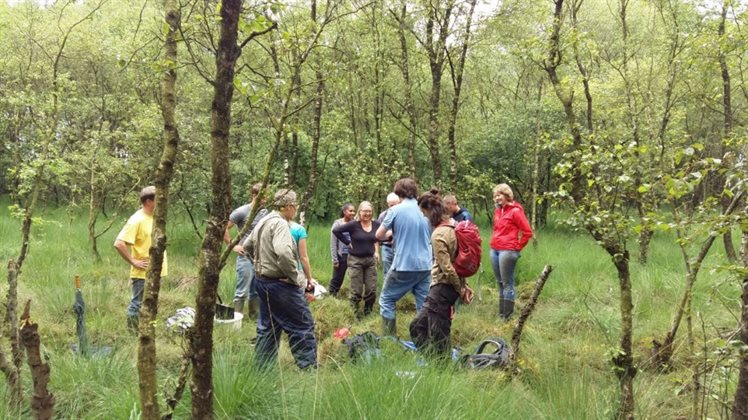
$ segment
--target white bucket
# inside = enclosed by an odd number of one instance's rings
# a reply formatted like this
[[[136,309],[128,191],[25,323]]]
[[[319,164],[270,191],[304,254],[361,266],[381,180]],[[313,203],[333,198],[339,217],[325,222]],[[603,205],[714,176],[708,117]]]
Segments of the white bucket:
[[[242,320],[244,316],[241,312],[234,312],[234,318],[230,320],[223,320],[215,318],[214,319],[215,324],[220,325],[226,326],[226,328],[230,327],[236,330],[240,330],[242,325]]]

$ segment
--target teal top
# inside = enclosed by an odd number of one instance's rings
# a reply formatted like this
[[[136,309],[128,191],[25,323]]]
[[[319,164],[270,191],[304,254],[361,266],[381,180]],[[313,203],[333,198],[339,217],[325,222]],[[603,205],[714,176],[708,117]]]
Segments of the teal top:
[[[299,242],[303,239],[307,239],[308,235],[304,227],[299,224],[295,222],[291,222],[290,227],[291,235],[296,245],[296,252],[298,256],[298,269],[303,272],[303,268],[301,262],[301,257],[299,249]]]

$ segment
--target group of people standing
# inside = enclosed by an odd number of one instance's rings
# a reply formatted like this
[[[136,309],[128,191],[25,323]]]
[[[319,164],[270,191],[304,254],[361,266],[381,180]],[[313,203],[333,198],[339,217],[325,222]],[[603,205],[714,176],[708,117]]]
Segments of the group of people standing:
[[[410,336],[418,348],[436,355],[446,355],[450,346],[451,319],[458,299],[469,301],[472,292],[466,280],[458,276],[452,264],[459,253],[455,225],[462,220],[472,221],[471,213],[460,207],[454,195],[441,196],[435,189],[419,196],[417,183],[413,179],[404,178],[397,181],[387,199],[388,208],[374,220],[372,203],[363,201],[356,209],[350,202],[342,206],[340,218],[333,223],[330,245],[333,273],[328,290],[331,295],[338,296],[347,270],[350,275],[350,300],[359,318],[372,314],[376,299],[378,263],[383,265],[384,281],[378,301],[384,335],[396,335],[396,302],[408,293],[414,294],[417,314],[410,324]],[[263,367],[276,361],[281,332],[286,332],[297,366],[302,369],[316,366],[317,343],[314,333],[314,321],[305,296],[313,285],[306,244],[307,230],[294,221],[298,207],[296,193],[288,188],[277,191],[269,204],[259,197],[260,184],[253,185],[251,202],[231,212],[223,241],[231,243],[230,229],[235,226],[243,236],[233,250],[237,255],[237,285],[234,300],[235,310],[242,311],[247,304],[249,315],[257,317],[256,362]],[[533,234],[520,204],[514,201],[511,187],[501,183],[492,190],[496,206],[491,244],[491,263],[500,290],[499,315],[504,320],[510,318],[514,307],[514,270],[521,251]],[[115,242],[118,252],[131,265],[132,297],[128,310],[128,324],[136,323],[142,295],[142,279],[135,276],[147,266],[147,254],[141,255],[150,245],[150,231],[146,225],[152,218],[155,189],[148,187],[141,192],[142,209],[130,218]],[[260,207],[252,221],[247,221],[256,206]]]

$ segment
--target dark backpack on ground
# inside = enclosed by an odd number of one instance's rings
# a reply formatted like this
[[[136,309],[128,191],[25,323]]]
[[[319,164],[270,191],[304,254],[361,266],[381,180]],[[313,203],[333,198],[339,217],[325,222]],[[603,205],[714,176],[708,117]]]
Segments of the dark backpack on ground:
[[[474,354],[468,356],[466,362],[467,366],[474,369],[495,368],[501,368],[507,366],[510,360],[512,353],[510,348],[502,338],[492,337],[481,342]]]
[[[379,347],[379,343],[380,337],[373,332],[368,331],[343,340],[342,343],[346,345],[348,349],[348,354],[352,361],[357,362],[355,361],[363,360],[368,363],[381,356],[381,351]]]
[[[456,224],[454,228],[457,241],[458,253],[453,265],[458,276],[462,278],[466,278],[475,274],[481,265],[482,241],[478,227],[472,222],[466,220]]]

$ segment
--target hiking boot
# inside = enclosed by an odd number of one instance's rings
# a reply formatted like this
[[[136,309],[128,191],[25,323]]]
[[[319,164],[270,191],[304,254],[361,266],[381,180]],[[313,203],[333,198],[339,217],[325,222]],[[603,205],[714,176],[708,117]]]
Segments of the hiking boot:
[[[383,336],[391,336],[395,337],[396,335],[396,319],[390,319],[383,317],[382,318],[383,332]]]
[[[234,305],[234,311],[239,313],[243,313],[243,311],[246,299],[237,299],[233,301]]]
[[[139,316],[137,315],[127,315],[127,327],[130,332],[137,335],[139,332]]]
[[[260,308],[259,298],[253,298],[249,300],[248,311],[248,317],[251,319],[257,319],[259,316],[259,306]]]

